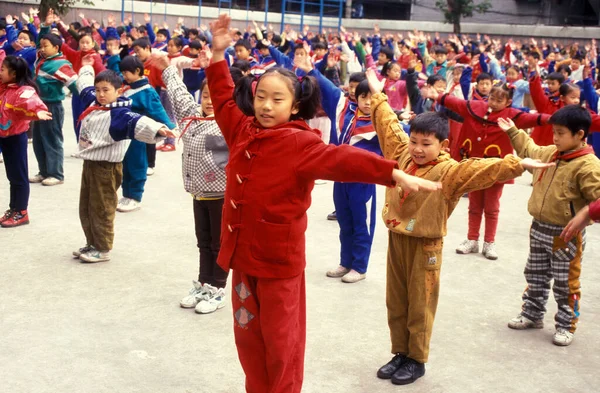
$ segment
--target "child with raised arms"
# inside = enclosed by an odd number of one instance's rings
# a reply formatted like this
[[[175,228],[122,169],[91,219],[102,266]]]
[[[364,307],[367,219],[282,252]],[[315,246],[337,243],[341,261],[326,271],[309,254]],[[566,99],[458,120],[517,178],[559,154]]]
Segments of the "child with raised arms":
[[[232,268],[232,295],[235,339],[239,357],[246,376],[246,392],[296,393],[301,391],[304,371],[304,357],[306,333],[305,264],[305,233],[307,226],[307,210],[311,202],[310,196],[316,178],[338,181],[374,182],[391,186],[397,183],[408,189],[416,190],[422,187],[431,190],[437,190],[437,184],[412,177],[396,169],[396,162],[384,159],[372,153],[346,145],[338,146],[324,144],[317,131],[308,127],[306,120],[314,116],[319,105],[319,88],[313,77],[304,77],[301,82],[292,71],[274,67],[257,78],[248,76],[239,80],[235,90],[225,60],[225,51],[231,42],[229,16],[222,15],[212,24],[213,42],[213,59],[206,72],[216,120],[230,149],[218,264],[226,271]]]

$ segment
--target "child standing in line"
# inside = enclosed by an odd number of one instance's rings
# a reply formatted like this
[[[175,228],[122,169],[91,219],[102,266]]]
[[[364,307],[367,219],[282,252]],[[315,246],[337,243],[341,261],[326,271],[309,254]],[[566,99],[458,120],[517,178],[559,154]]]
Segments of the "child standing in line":
[[[170,129],[174,129],[175,125],[170,120],[160,101],[158,94],[149,84],[148,79],[144,77],[144,65],[140,59],[134,56],[126,56],[119,64],[120,70],[127,85],[123,90],[124,97],[131,100],[131,110],[134,112],[166,125]],[[117,212],[132,212],[140,209],[147,175],[148,164],[146,150],[146,143],[133,139],[130,144],[123,160],[123,197],[118,201]]]
[[[463,124],[457,144],[460,150],[461,159],[476,157],[480,158],[499,157],[512,153],[513,149],[505,133],[498,127],[497,120],[501,117],[510,117],[522,127],[527,128],[545,123],[549,116],[525,113],[511,107],[514,88],[509,87],[506,83],[492,87],[488,101],[474,100],[465,101],[447,94],[441,95],[433,89],[428,90],[429,98],[435,99],[440,104],[463,117]],[[497,228],[501,197],[504,183],[498,183],[490,187],[469,193],[469,227],[467,240],[463,241],[455,251],[460,254],[478,253],[480,230],[482,219],[485,213],[485,232],[482,253],[487,259],[494,260],[498,259],[498,254],[495,247],[495,237]]]
[[[80,130],[78,157],[84,159],[79,206],[79,213],[82,227],[86,237],[86,245],[73,253],[76,258],[88,263],[109,261],[114,237],[114,221],[117,204],[117,192],[122,180],[122,162],[129,145],[128,139],[135,138],[144,142],[153,143],[158,134],[162,136],[176,136],[166,126],[151,119],[132,112],[130,100],[121,96],[122,79],[113,71],[106,70],[94,77],[93,58],[84,56],[77,84],[84,110],[78,119],[77,123]]]
[[[508,135],[518,155],[556,164],[555,168],[533,172],[534,178],[533,190],[528,205],[528,210],[533,219],[530,232],[530,250],[524,273],[528,285],[522,296],[523,302],[521,314],[507,322],[510,329],[541,329],[550,290],[550,281],[554,280],[552,289],[558,308],[555,318],[555,331],[552,342],[559,346],[569,346],[573,340],[580,313],[581,288],[579,280],[585,243],[585,230],[566,242],[561,235],[572,218],[589,204],[600,198],[600,161],[594,154],[593,148],[585,143],[592,120],[588,110],[575,105],[570,105],[556,111],[548,122],[553,125],[554,146],[539,146],[523,131],[518,129],[510,119],[499,119],[499,125]]]
[[[29,218],[27,211],[29,196],[28,168],[27,155],[27,132],[30,122],[36,120],[52,120],[52,115],[37,94],[37,88],[32,78],[29,66],[23,58],[8,55],[2,62],[0,78],[0,149],[3,153],[6,172],[10,185],[10,199],[9,208],[0,218],[0,227],[7,228],[28,224]]]
[[[386,300],[393,358],[378,370],[377,376],[382,379],[390,379],[393,384],[401,385],[410,384],[424,375],[429,353],[429,347],[439,294],[443,239],[447,232],[447,221],[464,193],[482,189],[519,176],[526,169],[550,166],[508,155],[501,159],[493,158],[482,160],[473,159],[456,162],[444,151],[448,146],[448,124],[445,118],[436,112],[422,113],[410,122],[410,138],[403,130],[385,95],[381,93],[384,85],[370,69],[366,74],[372,94],[371,116],[385,158],[394,160],[404,172],[432,181],[441,182],[442,188],[440,193],[426,193],[403,189],[399,190],[387,188],[383,219],[389,230],[389,239],[386,280]]]
[[[226,271],[232,269],[234,332],[239,357],[246,376],[247,392],[298,393],[302,387],[306,328],[305,291],[305,235],[310,195],[316,179],[343,181],[375,182],[391,185],[396,181],[411,189],[422,187],[435,191],[437,184],[421,181],[394,169],[396,163],[350,146],[325,145],[315,130],[309,128],[304,119],[313,117],[319,106],[319,87],[311,76],[300,81],[292,71],[273,67],[256,80],[253,75],[240,79],[235,90],[225,60],[225,52],[231,41],[229,16],[222,15],[212,24],[213,42],[213,59],[206,72],[216,120],[230,149],[221,236],[222,241],[217,263]]]
[[[52,120],[47,122],[33,122],[33,148],[38,164],[39,172],[29,179],[30,183],[41,183],[45,186],[53,186],[64,183],[64,176],[63,165],[64,159],[63,140],[64,108],[62,102],[65,98],[64,87],[68,87],[76,95],[76,85],[77,76],[71,64],[60,52],[62,41],[58,35],[48,33],[53,20],[53,13],[50,9],[45,24],[40,29],[39,56],[35,66],[36,74],[36,83],[40,93],[40,97],[52,114]]]

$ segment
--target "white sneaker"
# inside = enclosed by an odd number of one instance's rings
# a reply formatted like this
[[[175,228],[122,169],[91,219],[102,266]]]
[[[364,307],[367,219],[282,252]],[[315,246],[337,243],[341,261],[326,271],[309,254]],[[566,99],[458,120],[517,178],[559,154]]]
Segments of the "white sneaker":
[[[338,278],[342,277],[347,274],[351,270],[349,269],[344,267],[340,265],[337,268],[327,271],[326,274],[327,277]]]
[[[133,199],[127,198],[123,198],[123,202],[117,206],[117,210],[120,212],[124,212],[125,213],[135,211],[140,209],[141,207],[141,202],[139,202]]]
[[[205,294],[195,308],[195,312],[201,314],[205,314],[212,313],[219,309],[223,308],[225,305],[225,290],[222,288],[217,288],[212,286],[208,284],[205,284]]]
[[[557,345],[558,346],[567,346],[571,344],[574,338],[574,333],[571,332],[561,328],[557,328],[553,336],[553,344]]]
[[[45,178],[40,174],[39,173],[29,178],[29,183],[42,183]]]
[[[72,255],[76,258],[78,258],[83,254],[91,251],[94,250],[94,247],[90,245],[85,245],[84,247],[80,248],[72,253]]]
[[[456,249],[456,253],[461,254],[478,253],[479,251],[479,245],[478,241],[472,240],[464,240]]]
[[[60,180],[53,177],[47,177],[49,178],[45,178],[41,183],[45,186],[53,186],[62,184],[65,182],[62,180]]]
[[[483,246],[482,253],[484,257],[490,260],[496,260],[498,259],[498,255],[495,248],[495,243],[493,242],[484,242]]]
[[[152,176],[155,172],[154,168],[152,168],[148,167],[147,172],[147,176]]]
[[[79,257],[80,260],[85,263],[94,263],[108,261],[110,260],[110,253],[108,252],[101,252],[97,250],[93,249],[94,250],[89,251],[86,253],[82,253]]]
[[[193,287],[189,291],[188,295],[183,298],[180,302],[180,306],[183,308],[194,308],[198,304],[205,292],[204,285],[196,280],[193,280]]]
[[[543,320],[533,321],[520,314],[518,316],[512,319],[508,323],[508,327],[512,329],[520,330],[531,329],[542,329],[544,325]]]
[[[346,283],[355,283],[359,281],[363,280],[366,278],[366,274],[362,274],[352,269],[346,274],[342,277],[342,281]]]

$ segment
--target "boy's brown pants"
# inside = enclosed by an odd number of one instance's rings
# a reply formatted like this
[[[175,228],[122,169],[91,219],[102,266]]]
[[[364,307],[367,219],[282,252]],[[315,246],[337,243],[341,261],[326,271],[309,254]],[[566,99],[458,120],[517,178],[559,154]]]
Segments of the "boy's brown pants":
[[[388,322],[392,344],[392,353],[398,353],[403,354],[421,363],[426,363],[428,359],[430,339],[438,301],[440,272],[442,258],[443,238],[431,239],[412,237],[389,231],[389,240],[387,260],[387,278],[386,301],[388,313]]]
[[[93,246],[99,251],[106,252],[112,249],[114,237],[114,221],[118,200],[117,191],[121,184],[123,175],[122,164],[103,161],[91,161],[85,160],[83,167],[80,195],[79,212],[81,224],[86,237],[87,244]]]

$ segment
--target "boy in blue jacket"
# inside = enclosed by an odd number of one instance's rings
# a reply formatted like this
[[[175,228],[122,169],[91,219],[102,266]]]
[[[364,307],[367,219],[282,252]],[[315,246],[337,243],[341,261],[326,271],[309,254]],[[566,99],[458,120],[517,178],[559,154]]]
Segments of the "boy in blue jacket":
[[[170,129],[174,129],[175,125],[170,120],[160,100],[159,95],[144,76],[144,66],[142,61],[134,56],[127,56],[121,61],[119,66],[124,80],[127,84],[123,91],[123,95],[131,101],[131,111],[146,116],[160,123],[164,124]],[[123,197],[118,201],[117,212],[131,212],[140,209],[145,183],[147,179],[148,162],[145,143],[137,140],[132,140],[123,160]]]
[[[341,278],[343,282],[352,283],[365,279],[375,227],[376,217],[376,200],[375,185],[359,183],[345,183],[335,182],[334,187],[334,200],[337,218],[340,228],[341,257],[339,266],[327,272],[328,277]],[[306,58],[301,61],[297,58],[296,65],[310,76],[315,77],[319,84],[321,91],[323,108],[332,122],[332,142],[338,145],[347,144],[381,155],[381,150],[376,132],[373,127],[370,116],[370,90],[366,79],[359,83],[355,91],[356,103],[351,103],[349,99],[344,96],[343,92],[317,70],[313,68],[310,59]],[[370,205],[370,214],[367,213]]]

